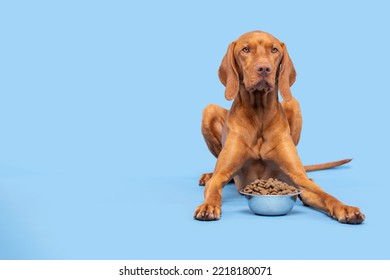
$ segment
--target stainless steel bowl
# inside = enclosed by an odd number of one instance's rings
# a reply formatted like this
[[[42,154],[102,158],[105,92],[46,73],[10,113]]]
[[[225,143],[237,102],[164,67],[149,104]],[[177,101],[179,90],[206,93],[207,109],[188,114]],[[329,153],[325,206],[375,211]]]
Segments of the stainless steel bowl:
[[[248,200],[248,204],[251,211],[258,215],[265,215],[270,216],[285,215],[290,212],[294,205],[298,196],[302,191],[298,191],[297,193],[284,195],[254,195],[242,192],[239,193],[243,194]]]

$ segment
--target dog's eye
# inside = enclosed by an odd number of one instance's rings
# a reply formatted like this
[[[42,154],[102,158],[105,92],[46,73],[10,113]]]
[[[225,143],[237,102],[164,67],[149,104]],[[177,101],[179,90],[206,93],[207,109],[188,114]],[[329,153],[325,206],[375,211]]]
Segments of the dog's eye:
[[[251,50],[247,47],[245,47],[241,50],[245,53],[249,53],[250,51]]]
[[[274,47],[271,49],[272,54],[273,53],[277,53],[278,51],[278,49]]]

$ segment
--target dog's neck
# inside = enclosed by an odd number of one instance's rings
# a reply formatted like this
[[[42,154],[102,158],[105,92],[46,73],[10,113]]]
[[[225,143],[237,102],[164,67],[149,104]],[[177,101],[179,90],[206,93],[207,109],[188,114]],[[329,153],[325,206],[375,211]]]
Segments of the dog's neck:
[[[232,108],[233,109],[236,107],[241,107],[247,111],[253,111],[257,114],[264,115],[272,115],[277,112],[279,107],[278,92],[278,86],[279,85],[275,84],[274,88],[266,92],[248,92],[243,84],[240,84],[239,92],[234,100]]]

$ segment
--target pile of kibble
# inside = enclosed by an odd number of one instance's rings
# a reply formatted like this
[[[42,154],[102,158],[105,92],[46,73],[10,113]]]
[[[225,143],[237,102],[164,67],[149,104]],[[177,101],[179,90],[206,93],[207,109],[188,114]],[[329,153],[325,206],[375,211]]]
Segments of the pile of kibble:
[[[257,179],[253,182],[245,187],[243,191],[244,193],[256,195],[281,195],[294,194],[298,193],[298,189],[294,187],[289,185],[286,183],[273,178],[269,178],[268,180],[261,179]]]

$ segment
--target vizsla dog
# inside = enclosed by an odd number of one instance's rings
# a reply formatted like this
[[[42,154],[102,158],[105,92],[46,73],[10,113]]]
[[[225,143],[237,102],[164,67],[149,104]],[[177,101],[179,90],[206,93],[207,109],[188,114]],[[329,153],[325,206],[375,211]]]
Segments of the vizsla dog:
[[[257,31],[246,33],[230,44],[219,69],[219,79],[226,88],[225,96],[228,101],[234,99],[230,111],[215,105],[209,105],[203,110],[202,133],[209,149],[217,159],[214,173],[203,174],[200,179],[200,185],[205,185],[204,196],[204,202],[195,210],[194,217],[199,220],[218,220],[221,216],[222,192],[223,186],[233,179],[238,190],[242,190],[246,185],[259,178],[277,178],[297,187],[302,191],[300,198],[304,204],[322,211],[342,223],[359,224],[363,222],[365,217],[357,207],[346,205],[327,193],[319,186],[307,177],[306,171],[329,168],[343,164],[350,160],[346,160],[311,166],[303,166],[296,149],[301,134],[302,120],[299,104],[292,95],[290,89],[296,79],[296,72],[287,50],[286,45],[268,33]],[[281,103],[278,99],[278,90],[283,98]]]

